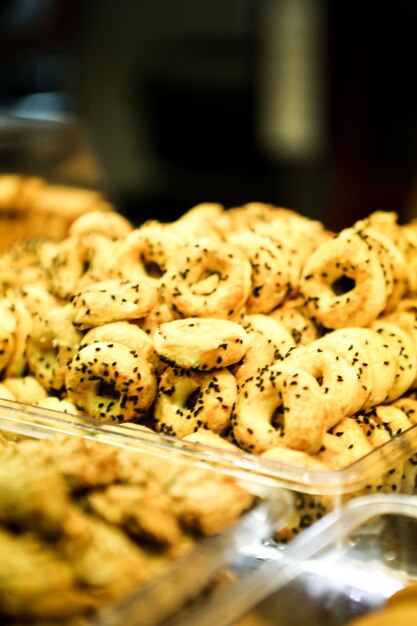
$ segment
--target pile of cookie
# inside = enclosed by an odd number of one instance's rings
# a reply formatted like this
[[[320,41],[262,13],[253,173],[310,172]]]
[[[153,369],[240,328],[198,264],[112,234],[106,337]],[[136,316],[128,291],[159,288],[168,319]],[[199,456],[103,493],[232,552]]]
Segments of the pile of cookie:
[[[328,231],[323,224],[287,209],[257,202],[232,208],[206,203],[195,206],[173,222],[148,221],[136,227],[115,210],[91,211],[74,220],[62,242],[43,237],[20,240],[0,256],[0,397],[104,421],[135,422],[157,432],[308,467],[341,468],[413,425],[417,418],[417,222],[400,225],[396,213],[376,212],[338,233]],[[414,485],[415,468],[411,463],[391,474],[386,487],[410,492]]]
[[[28,625],[47,626],[86,624],[101,609],[127,597],[173,569],[178,560],[193,551],[202,538],[220,533],[234,525],[244,512],[253,506],[255,497],[230,477],[181,463],[175,463],[97,442],[68,436],[56,436],[48,440],[21,439],[14,441],[0,436],[0,622],[6,626]]]
[[[0,250],[2,251],[9,245],[23,238],[45,235],[60,239],[66,236],[67,230],[72,221],[91,210],[105,210],[113,208],[102,193],[96,190],[54,183],[54,184],[40,177],[13,173],[7,174],[3,172],[0,176]]]

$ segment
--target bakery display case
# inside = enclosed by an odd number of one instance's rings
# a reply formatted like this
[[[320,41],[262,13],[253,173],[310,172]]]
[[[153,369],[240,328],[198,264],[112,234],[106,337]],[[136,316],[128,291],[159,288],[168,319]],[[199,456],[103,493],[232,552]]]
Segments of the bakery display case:
[[[381,28],[368,40],[374,13],[308,0],[257,3],[215,0],[202,11],[190,0],[153,6],[133,0],[120,7],[47,0],[32,8],[23,2],[6,2],[1,23],[0,143],[0,622],[6,626],[159,626],[353,626],[362,616],[383,615],[413,596],[417,580],[417,235],[413,98],[398,98],[412,37],[389,49],[396,83],[387,91],[386,40]],[[414,11],[380,10],[380,23],[404,33],[399,21]],[[403,617],[411,618],[412,600]],[[391,98],[374,98],[385,90]]]

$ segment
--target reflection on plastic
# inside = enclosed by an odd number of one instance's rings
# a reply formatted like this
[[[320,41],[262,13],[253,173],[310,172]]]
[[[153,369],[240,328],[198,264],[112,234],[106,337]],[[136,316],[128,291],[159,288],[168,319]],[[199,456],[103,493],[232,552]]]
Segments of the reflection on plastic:
[[[341,541],[363,524],[378,516],[389,515],[403,516],[417,519],[417,496],[385,495],[381,494],[361,497],[350,501],[341,509],[328,514],[293,540],[280,559],[264,563],[256,571],[251,572],[236,583],[231,594],[231,589],[221,589],[210,598],[209,605],[205,605],[201,611],[191,612],[181,620],[181,626],[227,626],[235,622],[263,600],[280,589],[305,570],[307,560],[311,559],[324,550]],[[401,587],[401,576],[388,582],[383,575],[379,582],[383,586],[377,589],[379,596],[395,591]],[[328,574],[332,577],[332,571],[329,564]],[[359,582],[357,578],[354,585],[359,588]],[[337,575],[337,570],[333,569],[333,575]]]

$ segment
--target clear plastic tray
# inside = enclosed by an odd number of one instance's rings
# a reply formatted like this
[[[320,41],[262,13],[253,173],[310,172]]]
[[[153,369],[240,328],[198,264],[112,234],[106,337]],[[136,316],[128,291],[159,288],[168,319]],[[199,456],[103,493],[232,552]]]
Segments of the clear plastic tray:
[[[201,539],[193,549],[172,562],[163,573],[117,603],[100,609],[92,618],[77,618],[75,626],[134,626],[158,626],[206,588],[218,583],[233,556],[245,546],[254,542],[259,545],[285,523],[292,506],[292,496],[284,490],[271,489],[243,476],[238,482],[256,497],[256,505],[223,533]],[[160,449],[146,440],[137,439],[135,430],[127,429],[121,431],[97,427],[92,424],[81,425],[66,419],[59,419],[50,412],[23,405],[17,407],[15,402],[0,407],[0,435],[17,442],[22,438],[48,439],[57,434],[66,434],[75,438],[100,440],[106,445],[127,448],[143,456],[161,455]],[[199,467],[216,472],[219,470],[207,460],[202,464],[194,455],[172,455],[173,462]],[[65,621],[65,626],[72,626],[72,622]]]
[[[16,431],[35,430],[39,436],[47,436],[51,432],[79,433],[84,437],[112,443],[114,445],[131,447],[154,455],[179,459],[190,458],[196,465],[218,470],[262,487],[281,487],[294,493],[297,510],[295,515],[288,525],[288,531],[280,535],[286,541],[331,510],[338,509],[344,502],[352,497],[391,490],[389,479],[391,473],[400,472],[402,464],[406,462],[416,465],[417,443],[417,424],[347,467],[337,470],[315,470],[260,458],[245,452],[234,452],[138,429],[80,418],[9,401],[0,401],[0,427]]]
[[[387,599],[400,590],[417,581],[417,496],[383,495],[363,496],[350,501],[339,510],[327,515],[302,533],[285,548],[277,551],[264,546],[261,552],[248,548],[245,558],[235,559],[235,580],[226,588],[219,589],[209,598],[195,604],[184,613],[169,621],[166,626],[229,626],[299,626],[304,623],[313,626],[343,626],[359,616],[384,607]]]

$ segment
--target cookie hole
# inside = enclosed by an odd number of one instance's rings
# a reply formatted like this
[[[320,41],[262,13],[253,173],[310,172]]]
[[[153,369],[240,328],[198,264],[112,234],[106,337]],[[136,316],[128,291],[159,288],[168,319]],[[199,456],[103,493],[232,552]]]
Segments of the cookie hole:
[[[59,349],[57,345],[52,344],[48,347],[48,351],[43,351],[43,361],[49,363],[49,367],[55,366],[59,356]]]
[[[281,406],[276,407],[272,414],[270,422],[271,422],[271,425],[275,430],[283,432],[284,430],[285,424],[284,409],[283,405],[279,405]]]
[[[184,403],[185,410],[186,409],[190,411],[194,410],[194,409],[201,394],[201,390],[200,387],[198,387],[190,393],[187,397]]]
[[[104,381],[100,381],[98,388],[97,394],[104,399],[111,401],[118,401],[120,397],[120,393],[115,387],[114,383]]]
[[[343,275],[331,284],[331,288],[336,296],[340,296],[345,294],[351,291],[355,288],[356,284],[354,280],[349,277],[345,275]]]
[[[146,273],[149,277],[157,279],[161,278],[164,273],[163,269],[156,262],[152,261],[147,261],[145,257],[141,254],[141,262]]]
[[[208,296],[215,292],[217,288],[220,281],[220,275],[217,273],[206,273],[193,285],[192,290],[196,295]]]
[[[90,271],[91,267],[91,261],[88,259],[84,259],[82,265],[81,273],[82,275],[85,274]]]

